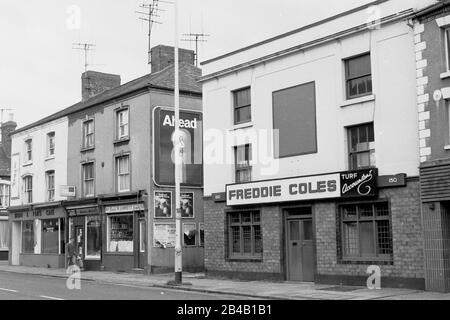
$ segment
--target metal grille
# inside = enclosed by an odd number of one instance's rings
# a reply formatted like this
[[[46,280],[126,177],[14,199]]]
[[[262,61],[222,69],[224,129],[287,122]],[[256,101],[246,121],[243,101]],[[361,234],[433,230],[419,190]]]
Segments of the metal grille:
[[[232,246],[232,251],[235,253],[239,253],[240,251],[240,227],[233,227],[231,228]]]
[[[349,256],[354,256],[358,255],[359,251],[359,246],[358,227],[357,223],[345,223],[344,226],[344,244],[345,254]]]
[[[388,220],[383,220],[381,221],[377,221],[377,228],[378,244],[378,248],[379,254],[392,254],[392,242],[390,228],[390,224]]]
[[[255,247],[255,253],[260,254],[262,253],[263,246],[262,241],[261,227],[259,225],[255,225],[257,226],[254,226]]]
[[[251,227],[249,226],[244,226],[243,228],[242,226],[243,238],[243,251],[246,255],[247,254],[252,252],[252,236]]]

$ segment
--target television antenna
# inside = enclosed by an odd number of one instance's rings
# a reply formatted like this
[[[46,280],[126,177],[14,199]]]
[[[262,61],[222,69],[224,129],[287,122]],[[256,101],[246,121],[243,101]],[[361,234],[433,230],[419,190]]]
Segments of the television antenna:
[[[84,51],[85,64],[84,62],[84,64],[85,72],[87,72],[88,66],[92,65],[88,63],[88,53],[89,51],[93,51],[96,49],[94,49],[96,45],[95,44],[85,43],[73,43],[73,45],[72,49],[76,50],[80,50]]]
[[[188,34],[183,34],[184,37],[188,37],[188,39],[182,39],[182,41],[193,42],[195,42],[195,64],[198,68],[198,44],[200,42],[207,42],[206,37],[207,37],[211,36],[209,34],[201,33],[190,33]]]

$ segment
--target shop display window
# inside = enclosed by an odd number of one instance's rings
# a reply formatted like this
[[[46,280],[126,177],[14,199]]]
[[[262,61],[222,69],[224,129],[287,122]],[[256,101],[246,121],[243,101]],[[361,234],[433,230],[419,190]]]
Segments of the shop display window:
[[[108,252],[133,252],[133,215],[129,215],[111,216],[108,217]]]
[[[48,219],[46,220],[42,220],[41,227],[42,225],[42,253],[47,254],[59,254],[59,245],[60,245],[59,241],[60,233],[59,235],[60,225],[60,219]]]
[[[28,221],[23,221],[22,224],[22,253],[29,254],[33,254],[35,249],[34,228],[34,223],[33,219]]]
[[[0,251],[3,250],[8,250],[8,241],[10,233],[9,230],[9,224],[8,220],[0,220]]]

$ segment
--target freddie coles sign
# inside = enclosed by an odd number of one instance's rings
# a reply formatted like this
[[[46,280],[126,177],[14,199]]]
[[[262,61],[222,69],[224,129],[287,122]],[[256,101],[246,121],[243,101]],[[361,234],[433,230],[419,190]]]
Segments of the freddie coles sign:
[[[359,197],[368,197],[377,195],[376,178],[378,174],[377,169],[370,169],[358,171],[338,173],[285,179],[268,181],[264,181],[233,185],[226,185],[227,206],[232,206],[269,203],[323,199]]]

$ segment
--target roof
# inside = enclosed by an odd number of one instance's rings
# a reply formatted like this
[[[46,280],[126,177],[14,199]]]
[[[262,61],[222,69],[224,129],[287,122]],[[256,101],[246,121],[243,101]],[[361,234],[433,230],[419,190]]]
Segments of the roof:
[[[430,13],[434,13],[434,12],[444,8],[450,6],[450,0],[440,0],[440,1],[436,3],[422,9],[416,12],[415,17],[416,18],[420,18]]]
[[[50,122],[88,108],[92,107],[105,102],[110,101],[145,88],[154,88],[174,91],[174,64],[157,72],[149,74],[112,89],[108,90],[85,101],[80,102],[24,127],[15,130],[11,135],[19,133],[40,125]],[[202,85],[197,81],[201,76],[201,69],[187,63],[180,63],[180,92],[202,95]]]

